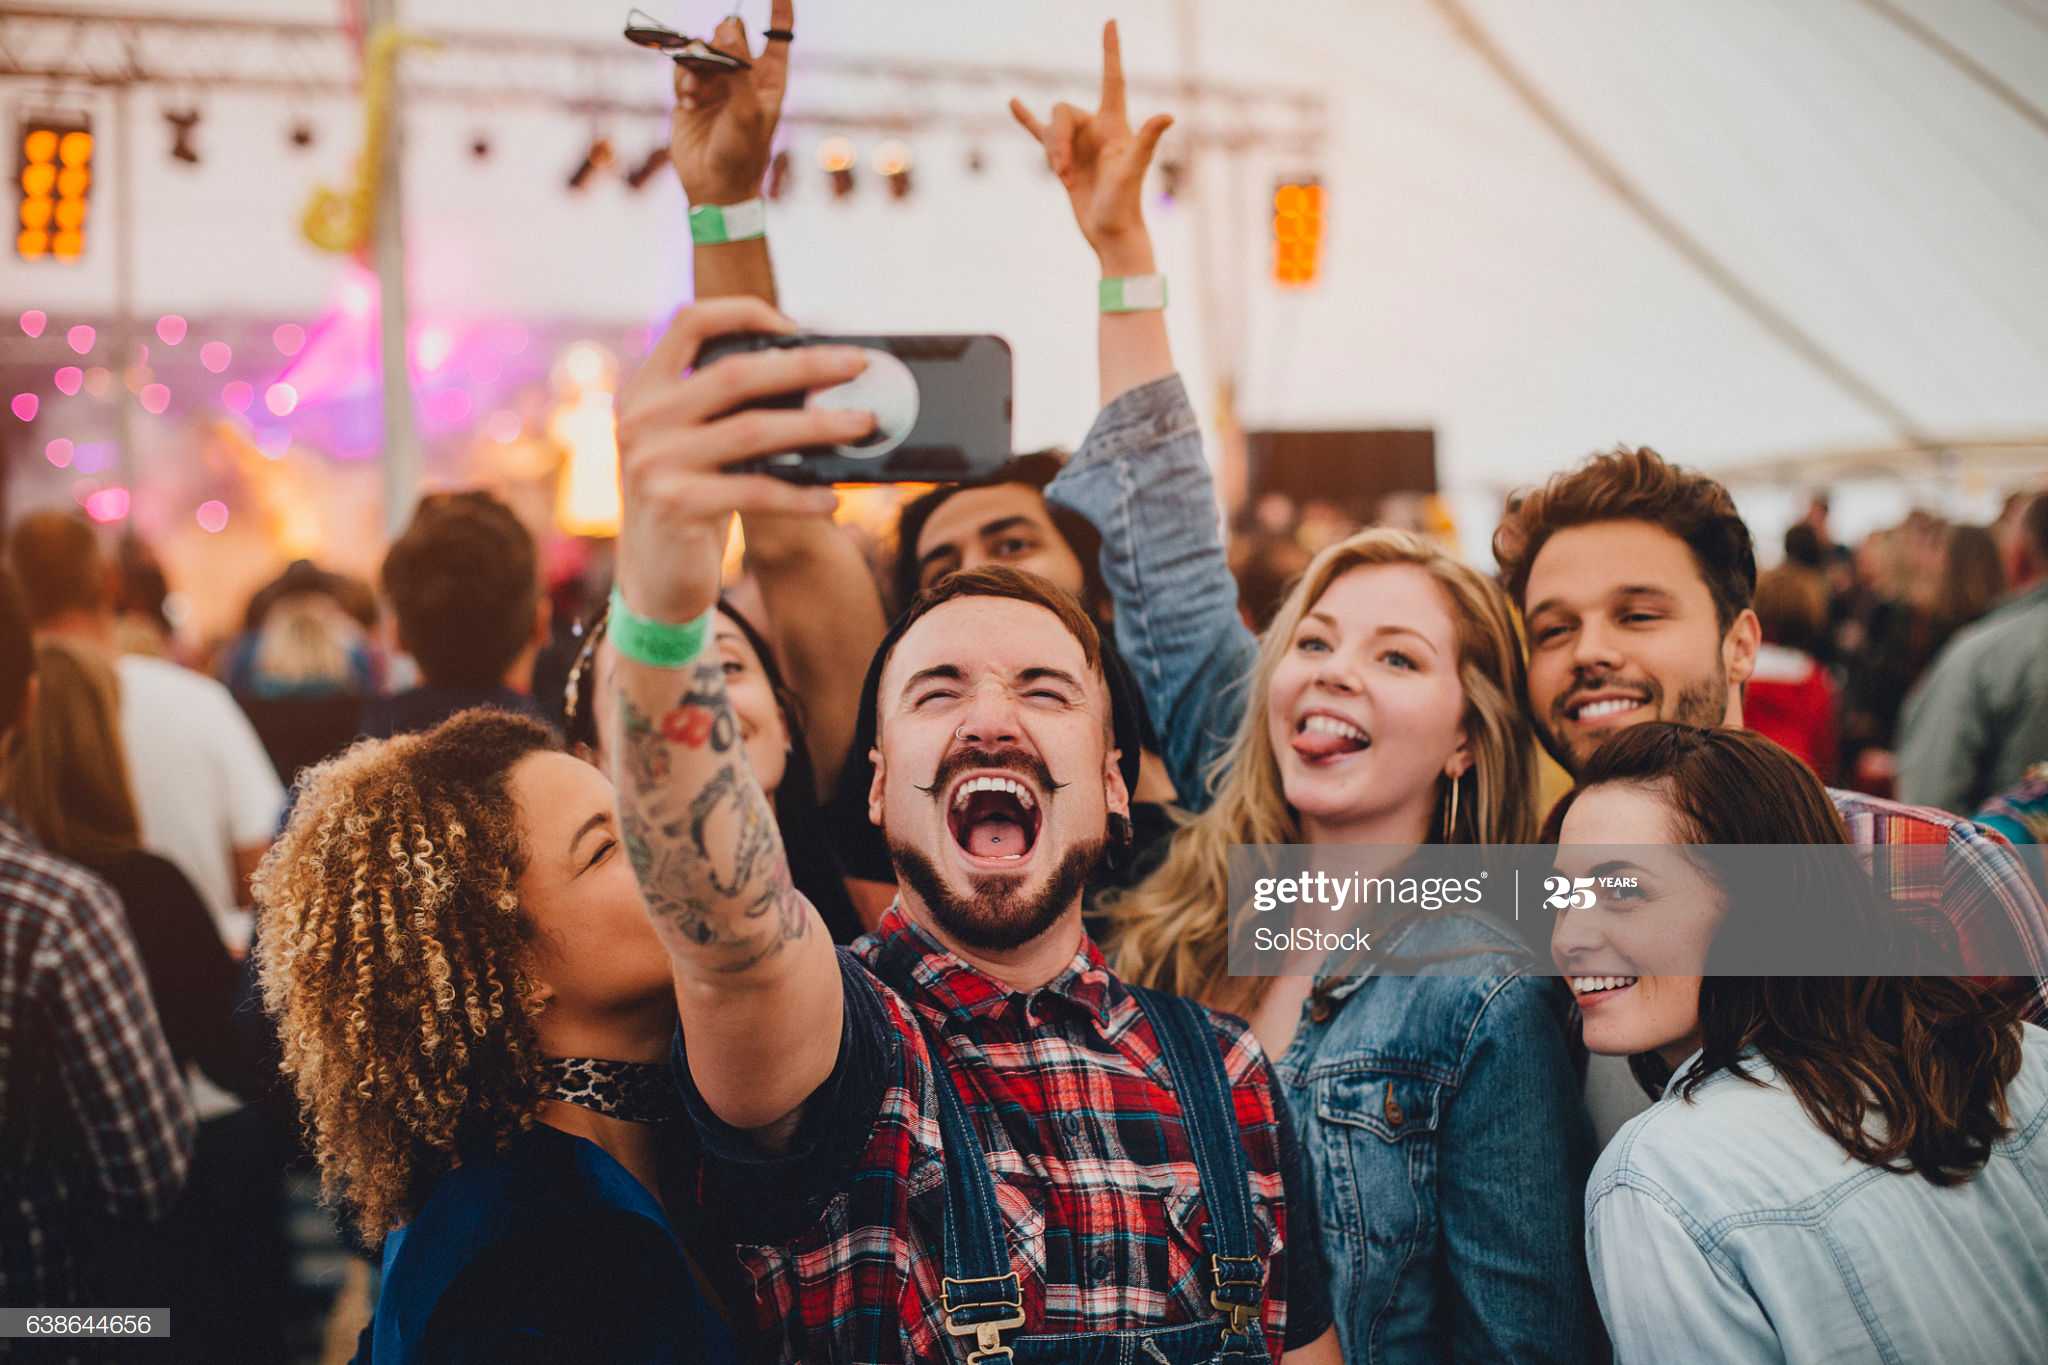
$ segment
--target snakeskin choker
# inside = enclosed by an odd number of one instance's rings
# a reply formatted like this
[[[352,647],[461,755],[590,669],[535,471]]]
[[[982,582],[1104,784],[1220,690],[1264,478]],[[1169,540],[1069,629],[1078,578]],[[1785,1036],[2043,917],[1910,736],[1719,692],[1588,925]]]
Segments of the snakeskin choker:
[[[686,1112],[670,1066],[667,1062],[648,1063],[591,1058],[546,1058],[539,1083],[544,1097],[628,1122],[650,1124],[682,1118]]]

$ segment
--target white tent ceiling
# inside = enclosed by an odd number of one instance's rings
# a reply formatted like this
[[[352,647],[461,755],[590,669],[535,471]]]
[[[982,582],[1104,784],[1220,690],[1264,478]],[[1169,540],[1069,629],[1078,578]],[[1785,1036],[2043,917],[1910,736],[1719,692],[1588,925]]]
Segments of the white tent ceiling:
[[[1209,356],[1235,364],[1247,426],[1435,426],[1447,478],[1470,490],[1512,484],[1622,439],[1711,466],[1898,442],[1894,426],[1771,335],[1601,186],[1456,33],[1432,0],[1324,0],[1280,6],[1192,0],[1204,75],[1326,93],[1335,124],[1320,166],[1332,204],[1324,280],[1313,292],[1284,295],[1264,283],[1264,201],[1280,164],[1208,165],[1201,187],[1216,237],[1216,304],[1196,307],[1198,263],[1189,207],[1160,215],[1177,346],[1205,392]],[[1668,216],[1919,428],[1948,440],[2041,437],[2048,414],[2048,135],[1858,0],[1466,1],[1506,54]],[[805,321],[832,327],[998,330],[1017,346],[1020,445],[1076,441],[1094,409],[1090,270],[1057,191],[1017,137],[989,140],[989,172],[970,179],[959,140],[918,145],[918,194],[900,205],[873,191],[833,204],[813,173],[777,212],[773,234],[786,307]],[[437,110],[413,121],[407,193],[417,315],[555,315],[610,321],[656,317],[687,291],[680,195],[669,180],[635,198],[613,185],[574,201],[559,186],[591,128],[566,114]],[[305,101],[324,133],[310,158],[286,152],[287,100],[200,92],[206,163],[191,170],[166,161],[155,93],[139,102],[137,292],[143,312],[312,314],[331,299],[339,266],[296,240],[296,214],[313,182],[342,178],[357,137],[346,103]],[[812,0],[799,6],[794,108],[807,101],[804,53],[1091,66],[1100,19],[1117,12],[1134,74],[1177,74],[1174,0],[1010,5]],[[1909,9],[2034,104],[2048,103],[2048,0],[1905,0]],[[615,33],[626,8],[574,0],[405,0],[405,18],[422,26],[516,28],[599,41]],[[112,299],[105,252],[68,274],[0,259],[0,297],[14,308],[103,313]],[[336,11],[312,0],[214,0],[210,12],[320,20]],[[467,157],[469,128],[490,126],[498,149],[487,164]],[[629,162],[659,133],[653,125],[615,131]],[[766,0],[745,0],[758,29]]]

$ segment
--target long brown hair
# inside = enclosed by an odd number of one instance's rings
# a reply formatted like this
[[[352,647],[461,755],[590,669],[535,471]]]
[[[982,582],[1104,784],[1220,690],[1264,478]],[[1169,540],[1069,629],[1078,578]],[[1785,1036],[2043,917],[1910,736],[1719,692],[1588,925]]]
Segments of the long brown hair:
[[[540,985],[528,967],[533,930],[516,891],[526,861],[508,775],[521,758],[557,747],[550,731],[526,717],[480,708],[460,713],[427,734],[365,741],[302,775],[292,819],[257,871],[254,888],[261,921],[256,951],[265,1008],[275,1022],[328,1200],[348,1204],[364,1237],[373,1242],[411,1216],[432,1180],[464,1158],[501,1150],[515,1132],[532,1125],[538,1106]]]
[[[1506,597],[1497,585],[1420,536],[1389,528],[1372,528],[1354,535],[1318,553],[1263,635],[1237,735],[1210,771],[1215,801],[1176,832],[1166,862],[1143,883],[1111,901],[1113,955],[1119,972],[1129,980],[1241,1011],[1255,1005],[1267,987],[1265,979],[1228,976],[1228,859],[1232,845],[1299,843],[1300,823],[1286,800],[1266,718],[1273,675],[1290,650],[1299,624],[1334,581],[1355,568],[1410,564],[1428,571],[1449,598],[1459,649],[1458,670],[1473,761],[1449,843],[1527,843],[1534,831],[1532,735],[1519,703],[1525,686],[1521,643]],[[1439,779],[1439,802],[1444,802],[1447,779]]]
[[[37,839],[53,853],[89,864],[101,864],[140,846],[139,822],[119,730],[119,683],[111,661],[91,647],[46,640],[36,650],[37,698],[23,731],[15,738],[0,778],[0,792]]]
[[[1689,1100],[1709,1077],[1723,1071],[1751,1081],[1742,1057],[1752,1049],[1772,1066],[1812,1121],[1856,1161],[1950,1185],[1969,1179],[2011,1125],[2005,1091],[2022,1064],[2022,1043],[2016,1008],[1961,979],[1946,977],[1768,977],[1707,975],[1700,986],[1699,1013],[1704,1055],[1678,1092]],[[1796,757],[1755,732],[1657,722],[1632,726],[1600,745],[1574,789],[1559,802],[1545,828],[1552,840],[1576,797],[1599,785],[1621,783],[1649,787],[1670,805],[1679,842],[1709,844],[1849,843],[1842,819],[1818,779]],[[1840,935],[1892,937],[1900,917],[1846,866],[1830,858],[1809,874],[1816,884],[1789,888],[1781,899],[1804,914],[1834,916]],[[1769,933],[1762,917],[1731,901],[1717,940]],[[1654,1080],[1653,1065],[1633,1058],[1639,1079]]]

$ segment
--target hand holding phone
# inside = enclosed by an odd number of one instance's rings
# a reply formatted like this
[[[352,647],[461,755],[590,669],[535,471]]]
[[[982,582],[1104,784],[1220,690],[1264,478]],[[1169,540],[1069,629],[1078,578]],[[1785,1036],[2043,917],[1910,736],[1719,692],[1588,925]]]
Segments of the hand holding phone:
[[[1011,456],[1012,357],[1008,342],[995,335],[951,334],[894,335],[734,334],[712,339],[700,354],[700,365],[731,355],[822,347],[859,349],[868,361],[861,375],[845,384],[807,395],[795,392],[752,401],[751,406],[785,410],[873,412],[873,432],[856,441],[811,446],[750,461],[743,468],[806,484],[867,484],[913,482],[972,482],[995,473]]]
[[[706,357],[706,340],[735,331],[754,336],[792,333],[794,326],[763,301],[750,298],[718,299],[683,310],[618,397],[616,426],[624,513],[617,554],[617,581],[635,611],[659,620],[683,623],[702,613],[717,596],[721,560],[732,514],[830,515],[837,501],[828,490],[804,489],[743,469],[747,461],[789,450],[858,442],[872,431],[873,417],[859,410],[801,410],[801,394],[842,384],[863,372],[868,359],[849,347],[759,348],[712,365]],[[762,400],[797,394],[797,410],[745,411]]]

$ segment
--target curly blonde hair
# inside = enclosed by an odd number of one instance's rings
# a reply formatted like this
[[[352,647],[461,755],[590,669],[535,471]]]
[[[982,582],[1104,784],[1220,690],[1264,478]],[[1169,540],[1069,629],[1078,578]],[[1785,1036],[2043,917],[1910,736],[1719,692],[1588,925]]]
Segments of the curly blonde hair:
[[[523,757],[557,747],[549,730],[527,718],[481,709],[461,713],[425,735],[363,741],[303,775],[290,824],[264,859],[253,883],[260,920],[256,951],[264,1004],[281,1035],[284,1071],[292,1080],[328,1201],[345,1206],[371,1244],[413,1215],[431,1182],[462,1159],[498,1151],[537,1113],[540,1053],[534,1026],[543,996],[529,968],[532,930],[515,889],[526,862],[507,775]]]
[[[1355,568],[1409,564],[1427,570],[1450,600],[1459,648],[1458,668],[1473,764],[1449,843],[1525,843],[1535,836],[1533,735],[1520,707],[1525,675],[1521,641],[1508,599],[1499,586],[1420,536],[1392,528],[1369,528],[1323,550],[1314,558],[1262,636],[1238,733],[1207,774],[1216,796],[1206,811],[1183,820],[1160,867],[1143,882],[1110,900],[1112,960],[1125,980],[1246,1013],[1262,999],[1270,979],[1229,976],[1229,851],[1237,844],[1294,844],[1302,839],[1298,817],[1286,800],[1266,717],[1273,676],[1292,646],[1297,627],[1333,582]],[[1448,779],[1439,778],[1437,801],[1445,805]]]

